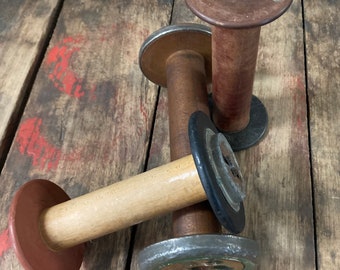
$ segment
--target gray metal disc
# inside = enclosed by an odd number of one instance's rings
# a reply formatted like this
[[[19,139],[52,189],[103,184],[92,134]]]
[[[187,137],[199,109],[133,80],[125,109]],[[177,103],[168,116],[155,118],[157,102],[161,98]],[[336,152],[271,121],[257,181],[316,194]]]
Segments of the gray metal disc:
[[[187,236],[166,240],[152,245],[142,250],[139,255],[138,264],[140,270],[168,270],[200,269],[223,269],[227,270],[232,269],[236,270],[240,269],[249,270],[256,268],[257,259],[259,255],[259,245],[253,240],[241,237],[230,235],[214,235],[197,235]]]

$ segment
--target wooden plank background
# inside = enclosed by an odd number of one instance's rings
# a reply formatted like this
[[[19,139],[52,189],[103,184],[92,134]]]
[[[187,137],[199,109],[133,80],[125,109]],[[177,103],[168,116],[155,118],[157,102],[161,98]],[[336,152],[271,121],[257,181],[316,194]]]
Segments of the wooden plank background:
[[[69,1],[46,1],[17,0],[0,3],[0,137],[0,156],[6,160],[0,178],[0,269],[21,269],[8,238],[7,217],[10,201],[19,186],[31,179],[42,178],[51,180],[62,186],[72,198],[168,162],[169,154],[167,89],[160,89],[145,78],[138,67],[138,50],[146,37],[162,26],[184,22],[202,22],[187,9],[183,0],[169,1]],[[339,100],[339,1],[295,0],[287,13],[276,21],[262,28],[254,88],[254,92],[264,103],[269,113],[269,130],[263,142],[250,149],[236,154],[248,184],[245,205],[247,221],[245,230],[241,235],[254,239],[260,244],[262,252],[258,269],[340,269],[338,250],[340,245],[339,170],[340,151],[338,145],[340,135],[338,106]],[[171,237],[171,216],[167,215],[89,242],[82,269],[136,269],[136,259],[139,251],[148,245]],[[28,95],[29,99],[21,119],[17,120]],[[16,133],[10,151],[11,131],[16,129]],[[53,33],[49,42],[51,29]]]
[[[35,71],[39,66],[42,52],[56,18],[61,1],[51,0],[45,0],[43,1],[0,1],[0,53],[1,57],[0,68],[0,163],[1,168],[2,166],[16,128],[17,119],[22,111],[22,106],[30,89]]]
[[[157,86],[151,85],[143,76],[139,69],[138,56],[140,45],[149,34],[168,22],[171,12],[171,3],[148,1],[127,1],[111,2],[85,1],[81,3],[73,1],[65,1],[49,46],[33,87],[29,100],[1,176],[0,189],[2,200],[0,208],[1,217],[6,217],[10,200],[15,190],[22,184],[30,179],[39,178],[49,179],[61,185],[71,197],[86,193],[143,171],[147,152],[157,95]],[[86,256],[83,265],[83,269],[124,269],[129,252],[130,240],[130,228],[88,243]],[[19,269],[14,253],[10,250],[1,255],[0,269]],[[0,232],[6,232],[7,218],[1,218]]]
[[[340,244],[340,153],[339,149],[340,131],[340,112],[339,108],[340,100],[340,32],[339,28],[340,22],[339,12],[340,8],[340,1],[321,2],[313,0],[305,2],[305,19],[307,59],[307,75],[310,118],[310,129],[314,192],[315,215],[317,254],[317,261],[319,269],[340,269],[340,256],[339,252]]]

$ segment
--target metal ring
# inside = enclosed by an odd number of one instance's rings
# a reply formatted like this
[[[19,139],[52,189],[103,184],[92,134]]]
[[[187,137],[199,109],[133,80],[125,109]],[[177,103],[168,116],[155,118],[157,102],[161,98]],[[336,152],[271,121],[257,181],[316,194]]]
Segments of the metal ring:
[[[223,269],[236,270],[240,269],[247,270],[255,269],[259,255],[259,246],[255,241],[247,238],[230,235],[194,235],[171,239],[160,242],[147,247],[140,252],[138,258],[138,265],[140,270],[147,270],[194,269],[202,269],[198,267],[207,267],[203,269]]]

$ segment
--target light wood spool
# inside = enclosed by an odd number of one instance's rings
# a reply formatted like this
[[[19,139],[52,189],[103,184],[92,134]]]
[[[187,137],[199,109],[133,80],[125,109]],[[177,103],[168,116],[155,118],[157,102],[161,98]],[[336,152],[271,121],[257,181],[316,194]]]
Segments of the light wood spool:
[[[192,156],[189,155],[185,157],[122,181],[57,205],[47,209],[41,216],[40,222],[41,232],[45,241],[50,248],[54,250],[64,249],[119,230],[163,214],[174,211],[205,200],[206,196],[198,175]]]

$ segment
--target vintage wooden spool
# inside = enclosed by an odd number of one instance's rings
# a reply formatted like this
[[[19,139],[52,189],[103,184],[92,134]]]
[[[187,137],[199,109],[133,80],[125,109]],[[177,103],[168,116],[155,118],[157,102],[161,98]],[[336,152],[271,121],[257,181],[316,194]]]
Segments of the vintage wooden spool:
[[[213,121],[220,131],[223,131],[234,151],[236,151],[248,148],[259,142],[264,135],[266,131],[268,123],[268,118],[266,110],[261,101],[256,97],[252,95],[256,63],[261,26],[274,20],[284,13],[290,5],[293,0],[284,0],[280,1],[266,0],[257,1],[253,0],[244,0],[240,1],[228,0],[186,0],[187,5],[198,17],[212,25],[212,92],[213,106],[212,115]]]
[[[171,159],[175,160],[190,153],[189,137],[186,131],[186,126],[189,121],[189,117],[195,110],[201,110],[209,115],[207,84],[211,82],[211,31],[206,26],[193,24],[167,26],[153,33],[143,44],[140,51],[140,65],[143,72],[151,81],[168,88],[169,131],[170,135],[170,147]],[[247,254],[248,250],[242,241],[248,241],[254,245],[254,241],[220,234],[220,226],[206,202],[178,210],[173,213],[173,239],[160,242],[146,248],[139,254],[139,263],[140,269],[186,269],[190,266],[201,267],[215,264],[221,267],[228,267],[228,269],[243,269],[247,263],[242,261],[242,252]],[[232,214],[244,215],[242,200],[244,196],[244,183],[240,181],[234,184],[238,186],[237,191],[231,192],[229,196],[236,196],[235,201],[241,202],[240,207]],[[238,244],[234,243],[234,248],[243,250],[237,255],[230,248],[233,239],[238,239]],[[222,247],[216,250],[214,242],[217,238]],[[234,232],[241,232],[243,224],[236,229],[228,227]],[[207,121],[207,116],[195,120],[203,123]],[[204,252],[210,254],[209,263],[203,256]],[[259,250],[255,247],[254,254]],[[253,261],[248,265],[255,265]],[[209,132],[205,135],[210,137]]]
[[[214,234],[198,234],[196,235],[188,235],[167,240],[151,245],[141,251],[138,262],[141,270],[154,269],[195,269],[216,267],[216,269],[225,269],[246,270],[255,269],[259,253],[259,248],[257,244],[254,240],[244,238],[230,235]],[[190,144],[193,151],[204,151],[203,142],[207,143],[211,142],[211,149],[218,149],[219,153],[211,151],[211,156],[205,155],[207,159],[195,158],[197,169],[203,174],[215,171],[219,176],[220,180],[224,178],[223,175],[228,172],[223,170],[219,165],[209,168],[205,166],[206,162],[211,158],[213,159],[218,157],[219,161],[217,163],[224,162],[231,165],[237,161],[230,160],[232,150],[224,135],[218,132],[206,114],[199,112],[194,114],[189,123]],[[244,225],[244,216],[243,209],[240,208],[242,203],[242,193],[238,185],[242,177],[237,165],[232,165],[229,169],[229,176],[232,176],[232,181],[222,189],[227,199],[225,204],[219,209],[224,209],[227,219],[223,219],[217,209],[220,200],[209,200],[214,212],[218,219],[224,227],[231,231],[242,230]],[[199,134],[204,134],[198,141],[192,140],[196,131]],[[219,191],[215,189],[215,191],[211,190],[213,194],[217,195]],[[192,128],[194,126],[198,127],[198,129]]]
[[[232,151],[224,136],[217,131],[207,115],[201,112],[197,112],[192,117],[189,130],[192,154],[163,166],[154,169],[71,200],[59,186],[47,180],[33,180],[22,186],[16,193],[10,208],[9,221],[9,229],[14,248],[19,260],[26,269],[78,269],[82,262],[84,247],[82,243],[141,222],[159,215],[171,212],[208,199],[217,217],[223,226],[230,230],[237,230],[244,227],[244,214],[240,209],[242,197],[237,196],[239,193],[235,184],[241,180],[242,176]]]
[[[172,25],[161,28],[155,32],[145,40],[141,47],[139,60],[141,69],[147,78],[153,82],[168,88],[168,104],[169,126],[170,150],[171,160],[175,160],[183,157],[191,153],[187,127],[189,120],[191,114],[198,110],[202,111],[209,115],[207,85],[211,80],[211,33],[209,28],[205,26],[196,24],[184,24],[180,25]],[[210,207],[208,202],[202,202],[202,203],[178,210],[172,214],[172,233],[174,237],[195,234],[212,233],[216,233],[220,232],[220,225]]]

